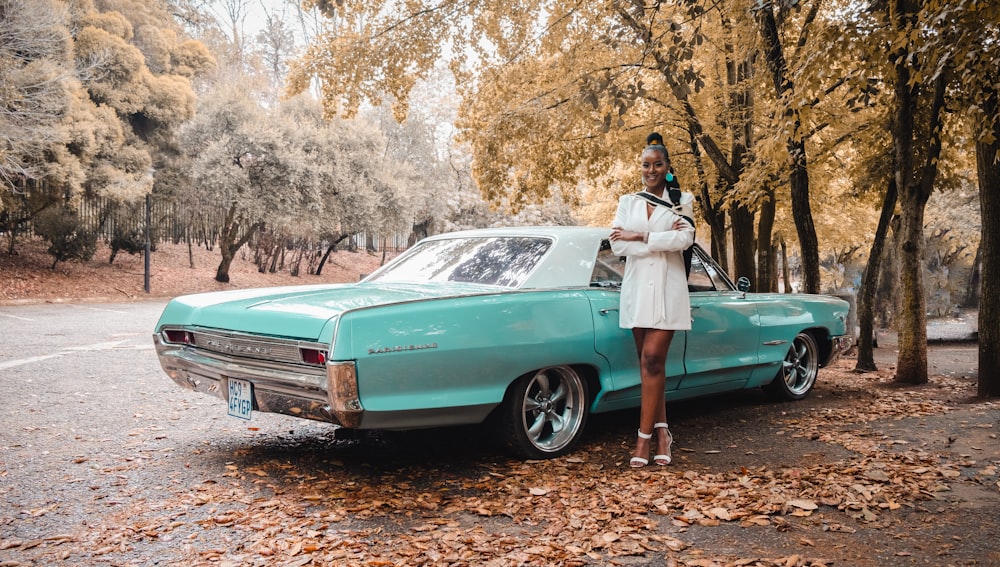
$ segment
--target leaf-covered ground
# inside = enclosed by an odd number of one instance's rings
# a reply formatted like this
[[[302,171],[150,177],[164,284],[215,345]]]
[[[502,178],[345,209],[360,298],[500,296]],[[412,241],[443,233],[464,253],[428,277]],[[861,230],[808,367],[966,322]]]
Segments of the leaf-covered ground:
[[[158,450],[138,449],[102,472],[122,479],[123,493],[84,529],[51,534],[34,540],[0,539],[0,565],[44,565],[60,559],[77,564],[262,565],[753,565],[757,566],[997,564],[995,515],[1000,499],[996,404],[970,402],[970,380],[939,377],[931,388],[903,389],[887,384],[888,374],[859,376],[848,371],[854,361],[846,360],[824,374],[823,384],[806,403],[774,404],[757,395],[725,396],[670,408],[676,438],[676,465],[630,470],[626,464],[634,416],[631,411],[592,419],[584,446],[571,456],[548,461],[521,462],[503,458],[473,429],[390,434],[356,440],[337,440],[320,425],[290,430],[286,420],[226,430],[193,445],[165,446],[155,438],[172,436],[159,425],[129,433],[138,447],[157,446]],[[31,522],[51,511],[38,509],[4,512],[4,521]]]

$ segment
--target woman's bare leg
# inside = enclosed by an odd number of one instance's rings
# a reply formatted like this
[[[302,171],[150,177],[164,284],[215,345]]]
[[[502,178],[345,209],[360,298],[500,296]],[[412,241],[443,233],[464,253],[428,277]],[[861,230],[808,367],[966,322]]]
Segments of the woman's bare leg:
[[[640,361],[641,383],[641,398],[639,431],[646,434],[654,433],[653,428],[654,423],[666,422],[665,391],[665,366],[667,355],[674,331],[651,329],[632,329]],[[649,453],[649,441],[639,437],[634,456],[645,458]],[[660,434],[657,438],[658,454],[662,454],[661,449],[666,450],[666,437]]]

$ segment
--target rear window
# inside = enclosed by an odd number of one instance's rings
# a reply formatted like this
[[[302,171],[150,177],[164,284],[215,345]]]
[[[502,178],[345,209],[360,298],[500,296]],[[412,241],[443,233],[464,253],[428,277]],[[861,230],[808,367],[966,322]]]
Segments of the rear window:
[[[365,281],[392,282],[463,282],[515,288],[520,287],[537,266],[552,245],[551,239],[536,237],[481,237],[477,238],[460,238],[422,242],[370,277]]]

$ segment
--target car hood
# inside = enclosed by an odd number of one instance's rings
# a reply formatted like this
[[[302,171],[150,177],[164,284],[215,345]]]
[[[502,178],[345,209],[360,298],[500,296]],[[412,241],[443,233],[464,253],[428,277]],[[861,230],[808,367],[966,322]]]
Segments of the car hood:
[[[421,300],[454,296],[497,292],[503,288],[463,283],[428,284],[410,283],[357,283],[253,289],[206,293],[177,297],[168,304],[157,326],[172,325],[189,325],[245,333],[319,341],[323,329],[329,321],[351,310]]]

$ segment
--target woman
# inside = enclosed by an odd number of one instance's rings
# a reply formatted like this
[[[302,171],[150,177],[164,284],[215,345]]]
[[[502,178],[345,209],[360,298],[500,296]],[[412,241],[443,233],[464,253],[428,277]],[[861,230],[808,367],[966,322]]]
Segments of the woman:
[[[630,461],[632,468],[648,465],[652,436],[656,433],[656,453],[652,459],[655,464],[663,466],[670,464],[672,438],[666,422],[665,389],[666,378],[665,369],[669,345],[676,330],[691,330],[691,321],[686,272],[682,252],[693,244],[694,228],[684,217],[691,218],[693,196],[689,193],[680,193],[679,203],[669,203],[668,185],[677,186],[672,172],[668,153],[659,134],[653,133],[647,139],[647,146],[641,154],[641,163],[644,191],[620,197],[610,239],[613,253],[627,258],[621,291],[620,327],[631,329],[639,357],[641,377],[641,398],[640,421],[636,449]]]

